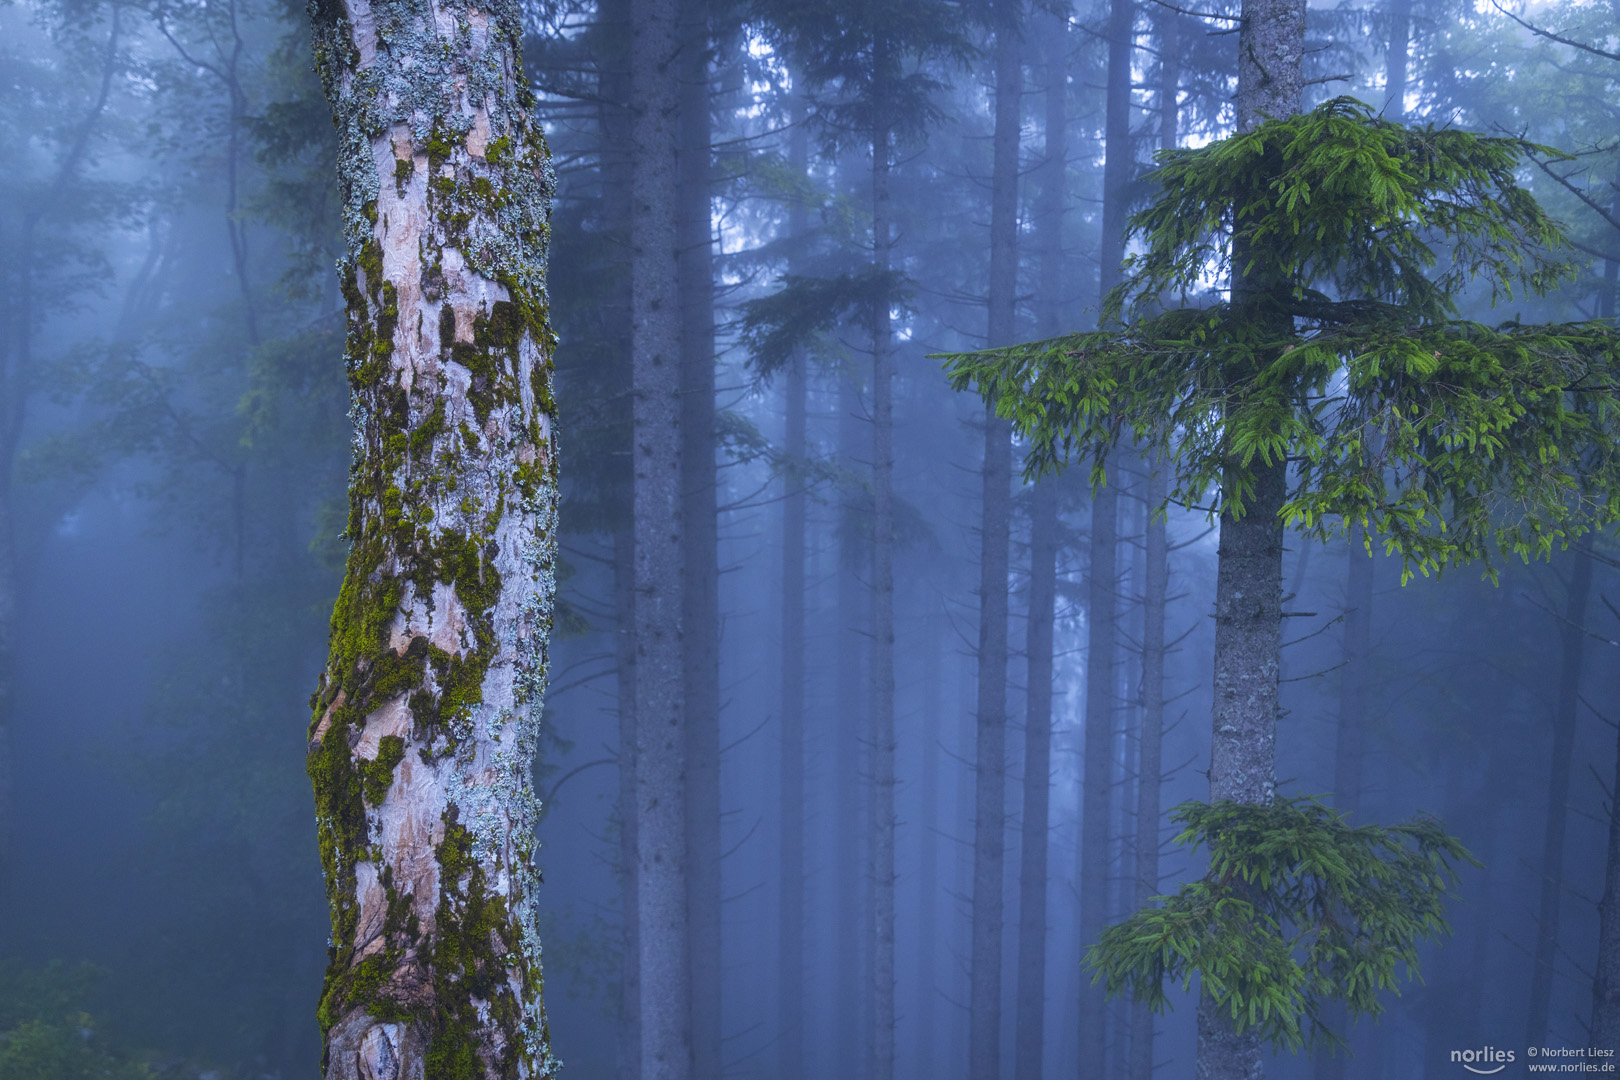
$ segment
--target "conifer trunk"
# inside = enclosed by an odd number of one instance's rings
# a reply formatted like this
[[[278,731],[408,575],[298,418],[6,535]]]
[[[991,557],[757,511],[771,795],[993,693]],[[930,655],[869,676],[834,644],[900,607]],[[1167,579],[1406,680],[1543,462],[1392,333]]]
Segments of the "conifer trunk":
[[[1026,638],[1027,676],[1024,779],[1020,846],[1019,915],[1014,1066],[1014,1080],[1040,1080],[1043,1070],[1047,929],[1047,890],[1050,806],[1053,646],[1057,544],[1057,509],[1055,492],[1050,482],[1032,489],[1029,611]],[[1037,214],[1040,223],[1038,249],[1037,332],[1043,339],[1061,332],[1063,279],[1062,227],[1067,175],[1067,9],[1060,14],[1037,15],[1038,37],[1043,43],[1045,138]]]
[[[1093,493],[1087,596],[1087,655],[1080,841],[1078,855],[1079,938],[1082,951],[1098,941],[1106,919],[1110,789],[1112,755],[1115,667],[1118,487],[1102,486]],[[1079,1032],[1082,1057],[1081,1075],[1107,1076],[1106,1002],[1101,985],[1081,978]]]
[[[1592,1008],[1589,1031],[1592,1047],[1620,1050],[1620,739],[1617,739],[1615,765],[1610,787],[1608,833],[1604,890],[1599,905],[1599,932],[1592,993]]]
[[[685,554],[681,418],[681,319],[677,261],[679,205],[678,138],[678,0],[630,0],[630,74],[634,155],[631,227],[633,470],[635,541],[636,752],[641,1058],[643,1080],[685,1080],[692,1075],[687,837],[687,747],[683,629]]]
[[[917,983],[919,990],[919,1013],[916,1028],[916,1077],[935,1077],[940,1054],[936,1038],[937,971],[942,950],[937,947],[939,936],[939,840],[936,829],[925,829],[922,835],[918,891],[920,910],[917,939],[921,944]],[[925,722],[922,747],[921,821],[927,823],[940,821],[940,745],[946,711],[942,706],[943,694],[941,664],[943,613],[937,611],[924,622],[923,693],[923,715]]]
[[[785,473],[782,508],[781,740],[779,776],[780,789],[778,967],[779,1080],[801,1080],[804,1074],[805,822],[804,785],[806,497],[802,467],[807,451],[807,359],[800,350],[791,359],[785,375],[783,451],[790,465]],[[794,177],[808,173],[808,139],[803,120],[802,99],[795,99],[795,125],[789,137],[789,167]],[[804,201],[795,201],[789,212],[789,236],[801,241],[808,229]]]
[[[1590,537],[1577,545],[1560,629],[1561,665],[1551,725],[1551,756],[1540,877],[1540,893],[1525,1045],[1539,1047],[1546,1045],[1550,1002],[1557,959],[1564,883],[1563,870],[1572,759],[1586,638],[1584,628],[1594,566],[1590,554]]]
[[[982,491],[974,847],[969,1012],[969,1080],[994,1080],[999,1076],[1002,990],[1006,778],[1008,579],[1011,496],[1011,424],[988,411],[986,415]],[[1019,4],[1014,0],[999,0],[996,5],[995,84],[987,344],[1009,344],[1013,339],[1017,277],[1017,229],[1021,78]]]
[[[1099,253],[1100,273],[1100,293],[1105,296],[1119,281],[1124,254],[1127,211],[1126,193],[1134,166],[1130,126],[1131,110],[1133,35],[1136,10],[1134,0],[1109,0],[1109,14],[1106,26],[1107,56],[1104,143],[1103,203]]]
[[[1227,799],[1243,803],[1270,803],[1274,797],[1281,607],[1282,527],[1279,515],[1286,494],[1286,470],[1282,461],[1266,464],[1256,458],[1252,464],[1253,488],[1239,517],[1232,508],[1224,509],[1220,519],[1215,611],[1213,738],[1209,776],[1211,802]],[[1303,83],[1305,0],[1244,0],[1240,22],[1237,107],[1238,130],[1247,133],[1268,118],[1284,119],[1299,113]],[[1263,1073],[1261,1044],[1253,1029],[1237,1034],[1228,1017],[1206,993],[1199,998],[1196,1080],[1259,1080]],[[1233,245],[1233,305],[1244,305],[1253,289],[1263,287],[1264,272],[1251,283],[1239,272],[1251,255],[1241,238]],[[1228,479],[1222,497],[1232,496],[1235,485]]]
[[[871,891],[870,984],[871,1050],[869,1080],[892,1080],[895,1054],[895,816],[894,639],[893,375],[891,302],[885,276],[891,268],[893,237],[890,179],[893,136],[887,117],[892,44],[880,37],[874,44],[872,94],[878,116],[873,128],[872,178],[874,261],[880,283],[873,310],[872,467],[873,499],[872,544],[872,627],[870,685],[870,887]]]
[[[552,181],[547,148],[533,120],[518,49],[522,29],[514,8],[492,12],[451,0],[432,13],[394,0],[323,0],[312,7],[316,59],[338,129],[347,252],[340,269],[348,311],[347,364],[357,426],[351,475],[348,566],[332,618],[329,660],[314,698],[308,755],[332,925],[330,962],[319,1010],[328,1080],[433,1075],[540,1078],[553,1071],[542,1003],[531,762],[539,731],[555,577],[556,459],[545,267]],[[502,197],[499,210],[477,192],[490,188]]]
[[[869,989],[865,981],[865,898],[862,886],[869,868],[864,855],[870,840],[862,832],[864,783],[869,777],[864,761],[868,742],[864,720],[870,702],[862,700],[867,657],[863,655],[865,612],[863,588],[870,545],[863,540],[868,529],[867,508],[858,504],[855,492],[846,490],[839,529],[837,719],[833,754],[836,839],[833,979],[834,1043],[833,1054],[838,1076],[857,1076],[863,1064],[864,1002]],[[859,414],[864,410],[854,373],[845,370],[839,378],[839,455],[850,464],[865,456]]]
[[[715,421],[715,370],[711,193],[711,132],[708,25],[704,0],[681,0],[679,65],[680,191],[677,231],[681,332],[682,505],[685,557],[683,630],[687,737],[688,858],[693,1071],[696,1077],[720,1076],[721,1024],[720,659]]]

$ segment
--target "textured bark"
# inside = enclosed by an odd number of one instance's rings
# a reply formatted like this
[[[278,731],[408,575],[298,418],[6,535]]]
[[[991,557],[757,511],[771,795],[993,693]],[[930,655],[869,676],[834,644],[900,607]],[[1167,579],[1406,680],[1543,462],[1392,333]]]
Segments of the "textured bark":
[[[1008,572],[1011,499],[1011,424],[991,414],[986,416],[982,490],[974,845],[968,1047],[970,1080],[992,1080],[999,1075],[1002,993],[1006,775]],[[988,296],[988,345],[1011,344],[1014,331],[1017,266],[1018,189],[1021,83],[1020,12],[1017,0],[999,0],[996,6],[995,98]]]
[[[553,595],[557,488],[545,263],[552,185],[549,159],[521,73],[517,9],[481,9],[453,1],[433,11],[393,0],[324,0],[312,7],[316,59],[338,129],[347,252],[341,270],[349,318],[347,361],[356,425],[345,580],[333,613],[329,660],[312,703],[309,755],[332,926],[330,960],[320,1010],[326,1077],[547,1076],[553,1071],[542,1003],[531,763],[540,723]]]
[[[711,205],[711,129],[707,6],[704,0],[681,0],[679,63],[680,191],[677,231],[681,332],[682,513],[685,538],[684,625],[684,666],[686,683],[688,856],[693,1072],[697,1077],[719,1077],[721,1070],[720,646],[716,493],[714,304]]]
[[[1022,811],[1017,1006],[1014,1070],[1015,1080],[1040,1080],[1043,1054],[1047,931],[1047,886],[1050,807],[1053,680],[1053,625],[1055,605],[1058,520],[1056,495],[1051,483],[1037,484],[1032,492],[1028,626],[1026,639],[1027,675],[1024,776]]]
[[[1134,0],[1109,0],[1109,14],[1105,33],[1108,47],[1105,106],[1103,200],[1099,253],[1100,293],[1104,295],[1119,282],[1124,255],[1128,188],[1135,168],[1130,127],[1131,107],[1133,38],[1136,9]]]
[[[638,891],[642,1076],[647,1080],[683,1080],[692,1075],[687,858],[687,748],[683,622],[685,555],[681,415],[681,330],[677,271],[678,169],[677,165],[678,47],[676,0],[632,0],[630,50],[634,156],[631,229],[633,443],[635,547]]]
[[[1593,564],[1588,537],[1576,549],[1560,631],[1561,663],[1551,727],[1552,743],[1540,877],[1540,893],[1526,1033],[1526,1046],[1545,1046],[1551,996],[1558,955],[1570,779],[1586,638],[1584,627],[1592,582]]]
[[[782,533],[781,716],[778,954],[779,1080],[801,1080],[804,1074],[805,902],[805,763],[804,759],[807,499],[802,472],[796,471],[807,455],[808,364],[801,350],[791,360],[784,379],[784,452],[790,464],[784,478]],[[808,175],[809,150],[803,97],[793,99],[794,126],[789,138],[789,167],[793,176]],[[796,199],[789,210],[789,237],[801,242],[809,229],[805,201]]]
[[[1133,902],[1137,910],[1147,906],[1151,898],[1159,893],[1159,847],[1161,839],[1161,788],[1164,709],[1165,626],[1169,576],[1167,525],[1156,509],[1165,501],[1167,482],[1163,465],[1151,465],[1146,485],[1147,518],[1144,545],[1141,723],[1139,734],[1137,806]],[[1132,1001],[1128,1072],[1131,1080],[1152,1080],[1154,1016],[1146,1001]]]
[[[1281,606],[1282,528],[1278,514],[1285,499],[1286,471],[1282,462],[1266,465],[1257,460],[1252,465],[1254,488],[1239,518],[1229,509],[1221,514],[1215,609],[1213,738],[1209,777],[1211,802],[1226,799],[1248,803],[1268,803],[1274,798]],[[1244,0],[1241,13],[1236,107],[1239,131],[1250,131],[1268,118],[1286,118],[1299,113],[1303,82],[1305,0]],[[1199,1080],[1256,1080],[1263,1075],[1261,1043],[1252,1029],[1239,1035],[1208,995],[1200,995],[1196,1075]],[[1270,276],[1262,272],[1249,282],[1236,268],[1247,265],[1251,253],[1241,240],[1233,247],[1233,303],[1239,305]],[[1224,495],[1231,496],[1234,486],[1229,480]]]
[[[1109,847],[1109,817],[1115,678],[1118,489],[1107,485],[1093,494],[1089,569],[1087,589],[1088,641],[1082,785],[1082,808],[1079,853],[1079,935],[1082,951],[1097,942],[1106,918]],[[1106,1001],[1101,986],[1083,977],[1080,992],[1079,1033],[1083,1075],[1109,1076],[1105,1035]]]
[[[872,624],[870,686],[870,860],[871,920],[869,968],[871,1038],[869,1080],[892,1080],[895,1056],[895,811],[894,642],[893,369],[890,297],[882,286],[874,299],[872,417]],[[889,124],[880,118],[873,128],[872,176],[874,267],[882,274],[890,270],[893,244],[892,201],[890,186],[892,136]],[[872,94],[880,117],[888,106],[887,76],[892,62],[889,43],[880,38],[874,45]]]

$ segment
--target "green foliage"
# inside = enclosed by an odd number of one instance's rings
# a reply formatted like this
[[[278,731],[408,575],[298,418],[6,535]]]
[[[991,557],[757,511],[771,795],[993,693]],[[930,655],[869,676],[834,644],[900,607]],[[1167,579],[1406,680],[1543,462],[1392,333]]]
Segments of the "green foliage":
[[[1158,199],[1131,222],[1147,248],[1129,261],[1130,276],[1106,301],[1104,319],[1129,318],[1121,328],[945,358],[956,389],[975,388],[1029,440],[1028,474],[1060,468],[1077,451],[1091,454],[1094,480],[1111,445],[1124,435],[1162,450],[1176,465],[1172,499],[1190,504],[1218,485],[1219,509],[1242,515],[1254,463],[1287,460],[1297,466],[1284,521],[1321,538],[1360,522],[1423,573],[1509,551],[1528,558],[1620,516],[1620,395],[1620,337],[1608,323],[1488,326],[1455,318],[1458,293],[1477,280],[1496,298],[1546,292],[1569,274],[1560,230],[1514,178],[1526,154],[1549,151],[1520,140],[1397,125],[1374,118],[1365,105],[1342,97],[1315,110],[1205,147],[1161,155]],[[1191,293],[1221,275],[1238,288],[1204,306],[1163,307],[1166,295]]]
[[[1340,814],[1312,798],[1293,798],[1266,805],[1187,802],[1171,811],[1171,819],[1185,826],[1175,843],[1209,849],[1209,869],[1204,877],[1105,931],[1086,959],[1111,996],[1124,992],[1162,1012],[1166,1004],[1165,979],[1180,980],[1184,988],[1199,973],[1203,990],[1228,1012],[1237,1031],[1253,1029],[1276,1048],[1294,1050],[1310,1044],[1343,1045],[1342,1037],[1322,1024],[1323,1005],[1340,999],[1352,1015],[1381,1013],[1378,991],[1396,989],[1402,966],[1408,978],[1418,978],[1418,944],[1450,932],[1441,906],[1456,878],[1454,863],[1480,864],[1436,821],[1423,817],[1404,825],[1349,827]]]
[[[24,968],[12,961],[0,965],[0,1076],[10,1080],[144,1080],[154,1075],[146,1065],[118,1051],[97,1031],[95,1019],[84,1008],[99,978],[99,971],[88,965],[70,967],[54,962],[41,968]]]

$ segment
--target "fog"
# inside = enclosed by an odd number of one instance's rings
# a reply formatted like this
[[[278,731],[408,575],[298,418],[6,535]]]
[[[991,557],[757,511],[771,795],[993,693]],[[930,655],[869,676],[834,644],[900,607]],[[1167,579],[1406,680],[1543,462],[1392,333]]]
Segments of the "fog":
[[[690,801],[717,798],[717,894],[690,946],[695,1000],[717,993],[717,1041],[693,1023],[698,1080],[837,1080],[872,1077],[874,575],[873,324],[893,325],[894,1075],[908,1080],[1004,1077],[1047,1077],[1134,1079],[1132,1005],[1095,987],[1080,912],[1084,882],[1101,880],[1108,925],[1137,909],[1147,624],[1164,625],[1157,896],[1203,876],[1207,853],[1175,844],[1171,808],[1209,797],[1218,528],[1213,495],[1154,506],[1144,456],[1125,439],[1092,484],[1089,456],[1034,482],[1019,435],[1001,495],[987,498],[984,400],[952,389],[938,356],[1097,327],[1103,291],[1119,280],[1123,214],[1147,205],[1155,149],[1205,146],[1234,132],[1237,40],[1221,5],[1089,0],[1017,8],[1017,174],[996,171],[996,25],[974,4],[891,0],[918,27],[892,164],[892,278],[875,287],[871,149],[847,103],[855,80],[818,77],[782,27],[831,35],[852,4],[695,5],[706,111],[705,155],[713,278],[696,286],[712,333],[713,429],[695,435],[715,497],[715,540],[691,573],[713,575],[718,612],[683,637],[718,640],[716,700],[688,699],[687,723],[714,723],[718,760],[687,762]],[[323,1051],[317,1015],[330,932],[306,758],[331,609],[343,577],[351,418],[344,372],[336,147],[301,5],[253,0],[15,0],[0,18],[0,732],[0,1077],[314,1077]],[[1465,1075],[1455,1051],[1512,1048],[1516,1076],[1533,1048],[1589,1047],[1601,901],[1613,877],[1620,640],[1620,550],[1612,526],[1550,552],[1420,573],[1372,536],[1285,534],[1277,789],[1345,809],[1355,826],[1434,816],[1466,846],[1440,933],[1347,1035],[1351,1057],[1268,1048],[1268,1077],[1410,1080]],[[632,639],[630,448],[629,180],[634,161],[623,0],[525,5],[524,61],[557,173],[549,274],[561,448],[559,594],[536,785],[546,1008],[554,1053],[574,1080],[639,1077],[625,986],[626,814],[620,748]],[[1511,9],[1442,0],[1311,4],[1305,107],[1343,94],[1405,123],[1519,136],[1574,156],[1515,173],[1569,233],[1575,271],[1555,291],[1491,306],[1486,288],[1462,295],[1462,314],[1490,324],[1612,318],[1620,256],[1615,135],[1620,83],[1610,7],[1584,0]],[[1005,745],[998,974],[972,970],[981,707],[984,544],[998,497],[1005,505]],[[1049,775],[1027,771],[1031,709],[1038,489],[1055,504]],[[1173,983],[1150,1040],[1157,1075],[1193,1076],[1198,980]],[[1102,749],[1107,851],[1082,843],[1088,735]],[[992,282],[991,204],[1011,183],[1017,224],[1011,274]],[[975,993],[1000,1001],[994,1071],[969,1073]],[[1026,791],[1048,791],[1044,882],[1024,874]],[[1029,890],[1044,896],[1038,1001],[1020,995]],[[1118,492],[1112,579],[1094,582],[1097,492]],[[1157,519],[1168,538],[1168,600],[1150,605],[1149,531]],[[996,291],[1011,298],[1012,332],[991,340]],[[846,303],[806,298],[815,280],[853,288]],[[1110,69],[1111,33],[1123,24],[1129,70]],[[1094,633],[1103,594],[1113,596],[1112,640]],[[770,340],[801,311],[787,349]]]

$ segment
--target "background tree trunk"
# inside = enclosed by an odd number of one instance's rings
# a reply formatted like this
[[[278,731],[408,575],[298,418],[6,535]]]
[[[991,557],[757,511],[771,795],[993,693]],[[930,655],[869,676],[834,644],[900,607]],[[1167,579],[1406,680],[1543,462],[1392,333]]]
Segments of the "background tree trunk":
[[[545,1076],[553,1070],[542,1004],[533,833],[539,810],[529,779],[540,721],[555,578],[556,468],[545,279],[552,173],[521,74],[517,19],[452,2],[436,13],[459,37],[424,10],[386,0],[349,0],[313,8],[315,53],[340,137],[347,252],[341,271],[349,312],[347,365],[359,430],[351,475],[348,564],[333,616],[329,660],[312,703],[309,755],[332,924],[330,964],[319,1010],[329,1079],[416,1075],[437,1065],[467,1076]],[[518,211],[498,218],[471,194],[475,180],[494,185]],[[497,75],[477,102],[447,89],[475,72]]]
[[[969,1080],[996,1080],[1000,1067],[1005,839],[1007,691],[1008,573],[1011,497],[1011,426],[992,412],[986,413],[982,487],[975,808],[969,1019]],[[1007,344],[1013,340],[1017,278],[1018,185],[1022,79],[1018,0],[999,0],[996,6],[995,95],[987,344]]]
[[[1546,1044],[1549,1009],[1558,957],[1565,842],[1569,801],[1570,779],[1586,639],[1585,622],[1592,581],[1591,541],[1589,536],[1576,545],[1560,632],[1561,666],[1551,726],[1551,757],[1540,873],[1540,893],[1525,1045],[1539,1047]]]
[[[711,198],[710,42],[706,0],[680,0],[679,97],[680,136],[677,259],[681,317],[681,371],[682,503],[685,561],[683,632],[687,742],[687,866],[689,898],[693,1070],[696,1077],[720,1076],[721,1026],[720,654],[715,417],[714,279]]]
[[[1118,488],[1110,484],[1093,492],[1089,566],[1087,584],[1087,655],[1080,842],[1078,856],[1079,932],[1082,951],[1097,941],[1105,924],[1108,892],[1109,824],[1115,684]],[[1079,1031],[1083,1071],[1108,1076],[1105,1031],[1106,1002],[1101,985],[1081,977]]]
[[[838,573],[838,706],[833,758],[836,829],[834,974],[835,1059],[839,1076],[858,1076],[865,1060],[863,1032],[866,1013],[862,1006],[868,992],[862,958],[869,944],[865,939],[865,881],[870,865],[863,856],[870,838],[863,833],[867,738],[864,717],[870,702],[862,699],[866,661],[862,629],[866,619],[862,579],[866,575],[871,545],[864,540],[869,527],[868,508],[859,504],[855,492],[846,489],[839,531],[840,563]],[[858,384],[852,372],[844,370],[839,377],[839,445],[841,461],[852,464],[864,455],[859,414],[863,408]]]
[[[683,1080],[692,1075],[688,881],[687,752],[683,623],[685,552],[681,418],[681,319],[678,269],[679,172],[678,167],[678,0],[631,0],[630,45],[634,159],[631,230],[634,514],[635,528],[638,903],[641,995],[642,1073],[645,1080]]]

